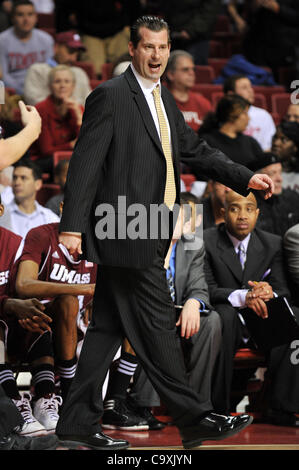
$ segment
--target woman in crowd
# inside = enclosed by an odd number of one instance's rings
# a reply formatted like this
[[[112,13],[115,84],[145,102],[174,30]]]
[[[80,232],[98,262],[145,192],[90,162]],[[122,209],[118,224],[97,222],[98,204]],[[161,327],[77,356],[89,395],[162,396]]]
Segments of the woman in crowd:
[[[32,157],[39,166],[43,172],[52,174],[53,170],[53,154],[57,151],[72,150],[77,139],[80,127],[82,123],[83,107],[77,102],[72,97],[75,84],[75,78],[71,69],[67,66],[63,65],[59,65],[51,70],[49,74],[49,85],[51,92],[49,96],[43,101],[37,104],[36,107],[42,119],[42,130],[38,140],[31,149],[31,153]]]
[[[247,100],[237,95],[229,95],[221,99],[218,104],[214,113],[207,114],[201,127],[198,132],[201,137],[212,147],[218,148],[226,154],[230,159],[247,167],[254,171],[259,168],[259,160],[263,154],[263,150],[255,139],[249,136],[244,135],[243,133],[247,126],[249,118],[248,115],[250,104]]]

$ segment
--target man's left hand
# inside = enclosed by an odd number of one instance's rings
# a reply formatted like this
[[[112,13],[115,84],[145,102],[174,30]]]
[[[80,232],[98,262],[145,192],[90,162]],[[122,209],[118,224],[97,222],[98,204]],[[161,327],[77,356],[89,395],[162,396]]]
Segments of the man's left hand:
[[[264,199],[267,199],[271,197],[273,193],[274,189],[274,184],[272,180],[268,175],[264,174],[257,174],[253,175],[248,184],[248,188],[264,191]]]

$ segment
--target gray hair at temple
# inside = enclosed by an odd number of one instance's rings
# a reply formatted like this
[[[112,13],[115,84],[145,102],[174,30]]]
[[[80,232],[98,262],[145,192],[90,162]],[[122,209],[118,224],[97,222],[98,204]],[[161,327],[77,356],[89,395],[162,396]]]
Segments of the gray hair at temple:
[[[182,50],[175,50],[170,53],[170,54],[166,70],[166,74],[168,71],[173,72],[177,69],[176,68],[177,62],[180,57],[185,57],[193,61],[194,63],[194,59],[192,55],[186,51]]]

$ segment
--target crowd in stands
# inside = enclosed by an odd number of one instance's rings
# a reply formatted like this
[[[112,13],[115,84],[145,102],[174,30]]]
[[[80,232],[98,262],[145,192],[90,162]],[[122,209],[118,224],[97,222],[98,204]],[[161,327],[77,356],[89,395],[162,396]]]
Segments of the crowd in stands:
[[[59,412],[74,376],[82,339],[90,319],[97,267],[92,263],[72,256],[58,241],[58,231],[69,161],[80,131],[86,98],[96,86],[124,72],[131,62],[128,52],[129,26],[139,14],[159,14],[168,21],[171,31],[172,50],[162,82],[170,91],[188,126],[211,146],[221,149],[231,160],[274,179],[274,195],[265,201],[260,194],[239,195],[217,181],[205,180],[182,164],[182,207],[165,266],[173,301],[178,307],[177,326],[190,383],[204,402],[212,400],[216,412],[227,414],[236,410],[236,403],[231,399],[234,381],[234,356],[240,348],[256,349],[255,330],[243,326],[248,310],[263,318],[267,316],[267,302],[285,296],[299,322],[298,279],[299,275],[299,101],[283,77],[295,78],[294,71],[299,70],[299,4],[297,0],[213,0],[137,1],[1,0],[0,5],[0,60],[1,78],[5,87],[5,101],[0,106],[1,139],[17,135],[22,126],[18,104],[19,99],[37,108],[42,120],[41,134],[17,163],[0,171],[0,343],[5,343],[5,354],[0,348],[0,384],[22,413],[26,423],[20,433],[26,436],[54,432]],[[155,418],[153,411],[161,402],[126,340],[119,357],[111,366],[110,377],[104,404],[103,427],[112,429],[149,430],[162,429],[165,425]],[[290,363],[290,343],[262,350],[267,362],[268,399],[263,418],[274,424],[299,427],[299,367]],[[233,54],[242,54],[247,61],[272,73],[277,86],[256,86],[252,76],[244,70],[226,77],[222,86],[213,83]],[[196,249],[187,250],[185,245],[191,242],[191,220],[186,207],[202,204],[202,217],[196,220],[204,234]],[[16,364],[26,364],[32,376],[30,391],[21,392],[15,378]],[[250,368],[248,373],[237,378],[239,385],[255,377],[256,369]],[[280,96],[284,104],[279,108],[274,106],[273,96]],[[202,78],[207,71],[211,74],[209,79]]]

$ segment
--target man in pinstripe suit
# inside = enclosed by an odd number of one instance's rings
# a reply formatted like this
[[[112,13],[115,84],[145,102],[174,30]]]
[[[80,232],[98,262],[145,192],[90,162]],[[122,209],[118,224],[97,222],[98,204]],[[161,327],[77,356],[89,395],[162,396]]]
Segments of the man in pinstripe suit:
[[[162,400],[170,411],[175,425],[179,428],[184,448],[197,447],[205,439],[220,439],[237,433],[253,420],[247,415],[232,417],[220,416],[205,408],[188,385],[182,353],[175,335],[176,313],[170,296],[164,269],[164,261],[171,239],[172,229],[165,240],[161,235],[150,238],[150,210],[153,205],[163,205],[165,188],[167,184],[165,154],[162,149],[159,125],[152,94],[166,66],[170,49],[168,26],[162,19],[142,16],[132,27],[129,48],[133,63],[124,74],[101,85],[88,97],[80,135],[70,163],[65,192],[65,206],[60,227],[60,241],[73,253],[82,253],[85,258],[99,265],[92,320],[86,335],[76,373],[57,427],[58,437],[67,445],[83,444],[98,449],[114,449],[128,447],[127,441],[112,439],[101,433],[100,418],[103,412],[101,388],[110,364],[124,336],[128,338],[146,372]],[[248,187],[265,190],[265,197],[271,196],[273,188],[272,180],[265,175],[255,175],[248,169],[232,163],[219,151],[212,149],[187,126],[170,93],[161,86],[162,109],[167,122],[172,152],[172,167],[175,178],[175,202],[179,205],[179,159],[207,176],[220,181],[245,195]],[[145,209],[142,227],[148,227],[148,233],[139,237],[128,237],[122,224],[125,216],[127,233],[134,220],[132,214],[137,203]],[[103,222],[110,207],[113,211],[115,219],[106,218],[107,225],[117,230],[100,239],[97,229]],[[170,220],[176,216],[164,203],[164,213]],[[129,210],[122,204],[118,204],[120,195],[124,197]]]

